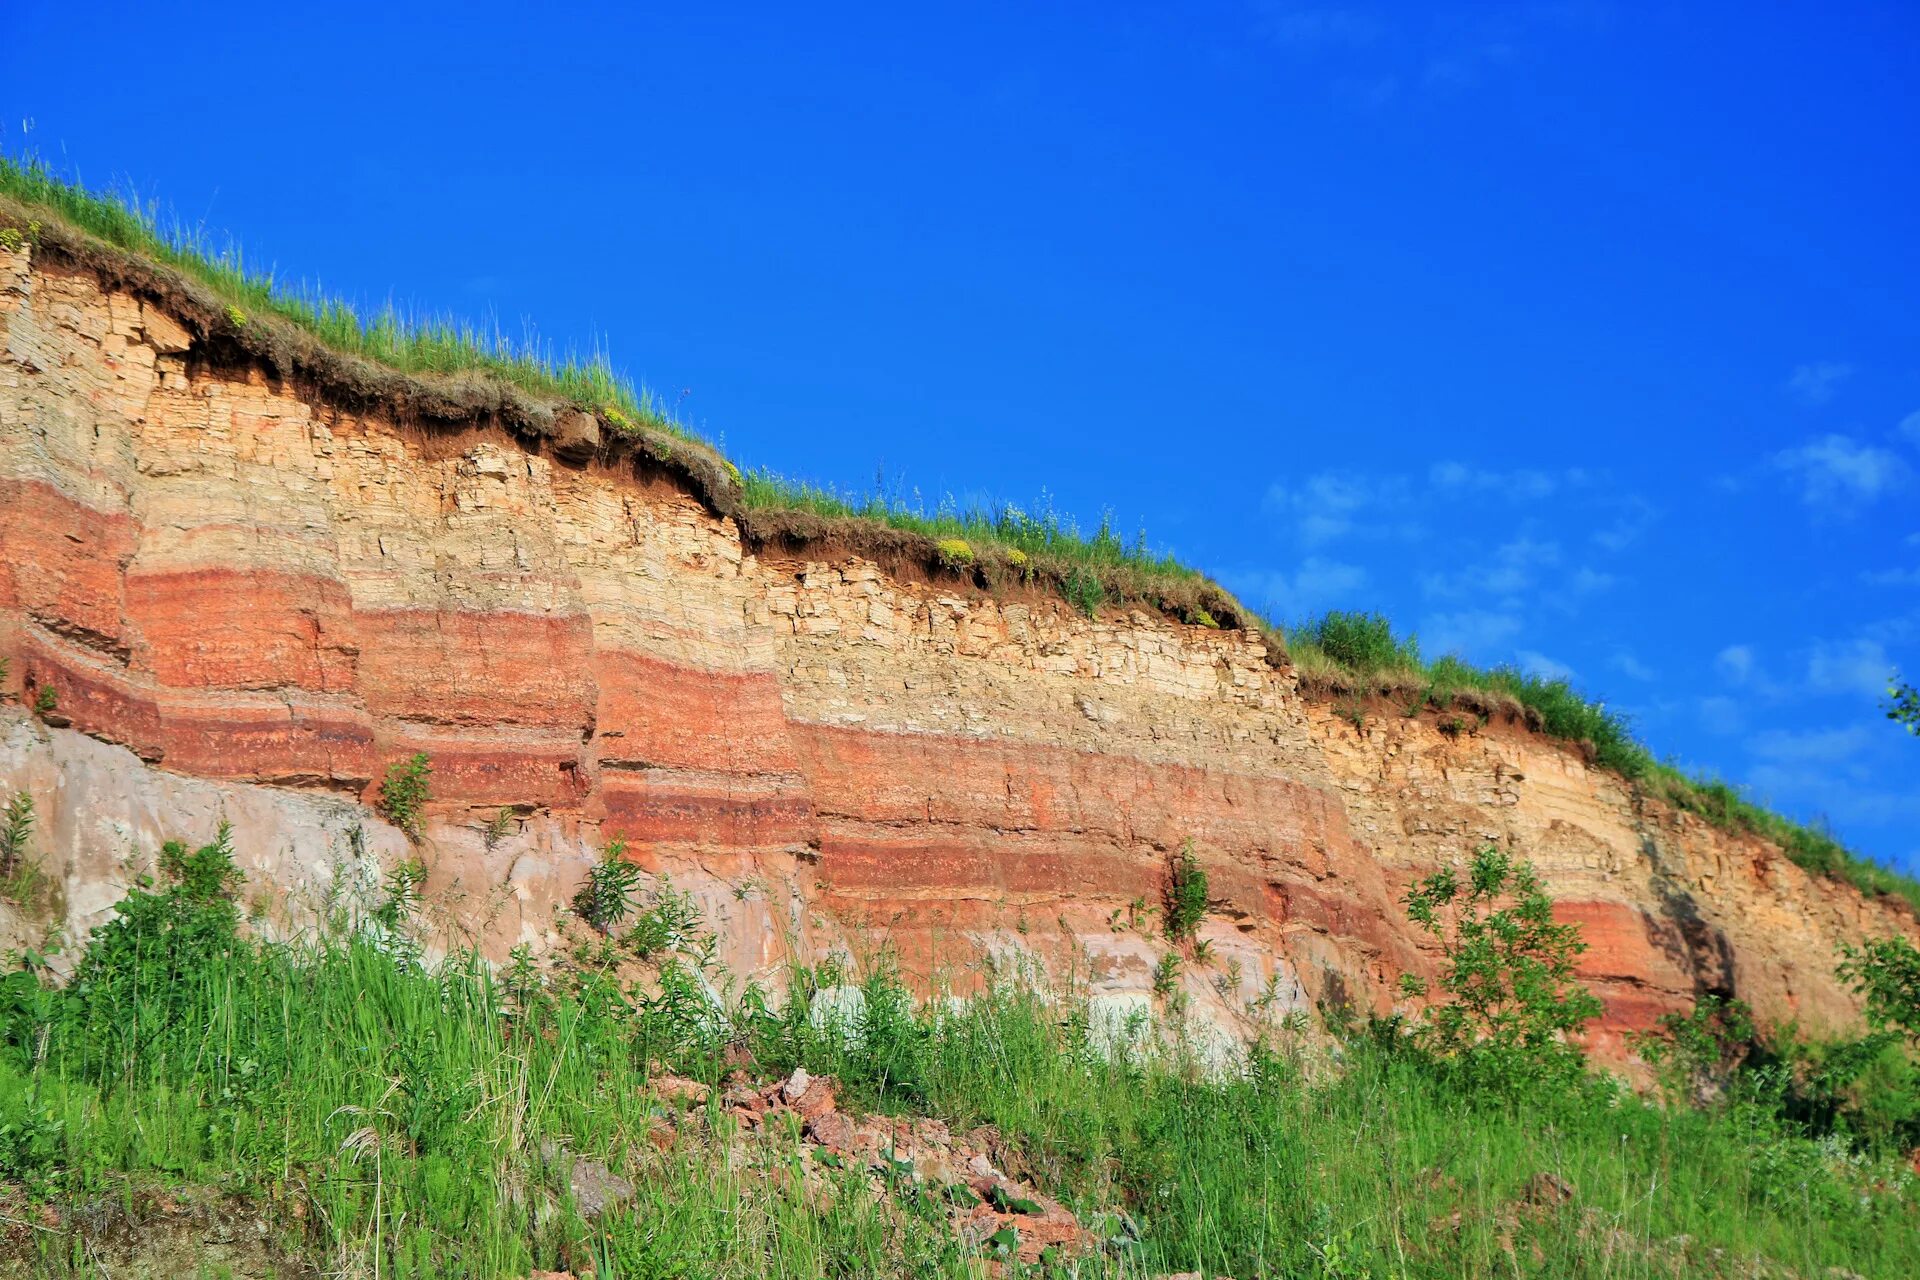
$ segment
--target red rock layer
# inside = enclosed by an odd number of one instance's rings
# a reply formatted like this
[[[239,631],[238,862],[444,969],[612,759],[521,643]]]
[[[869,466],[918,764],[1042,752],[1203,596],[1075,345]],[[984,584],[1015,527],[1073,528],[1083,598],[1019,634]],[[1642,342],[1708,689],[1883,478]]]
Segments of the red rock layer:
[[[1396,903],[1411,878],[1491,837],[1537,858],[1592,945],[1584,969],[1606,998],[1605,1046],[1707,987],[1751,993],[1766,1012],[1844,1016],[1848,1005],[1821,959],[1836,939],[1907,922],[1834,886],[1812,882],[1772,851],[1645,808],[1561,748],[1498,726],[1457,740],[1413,721],[1357,731],[1301,700],[1248,639],[1135,615],[1091,624],[1065,610],[889,581],[869,564],[763,564],[689,496],[554,462],[476,427],[453,449],[429,449],[402,427],[312,404],[259,375],[194,366],[134,298],[0,254],[0,646],[17,688],[51,688],[71,727],[179,774],[334,791],[372,801],[386,767],[419,750],[433,761],[433,829],[456,851],[474,814],[505,805],[599,839],[624,838],[645,865],[727,882],[741,900],[768,874],[795,886],[797,931],[855,947],[885,936],[921,974],[952,970],[978,982],[981,958],[1015,950],[1079,969],[1098,992],[1144,992],[1152,983],[1156,905],[1170,854],[1191,839],[1209,873],[1213,902],[1205,935],[1224,963],[1194,989],[1226,1018],[1270,995],[1384,1005],[1396,974],[1433,962]],[[436,878],[491,889],[506,882],[487,845]]]

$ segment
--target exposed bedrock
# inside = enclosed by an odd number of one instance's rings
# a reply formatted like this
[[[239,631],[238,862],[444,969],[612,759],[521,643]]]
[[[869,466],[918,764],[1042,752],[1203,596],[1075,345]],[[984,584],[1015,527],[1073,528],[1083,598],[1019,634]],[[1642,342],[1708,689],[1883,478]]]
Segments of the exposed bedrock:
[[[1299,692],[1254,638],[1134,612],[1087,620],[1051,598],[993,598],[957,584],[901,580],[856,557],[773,559],[752,554],[736,527],[663,475],[555,455],[484,422],[432,429],[326,403],[255,368],[224,367],[136,286],[0,250],[0,636],[12,700],[0,720],[0,784],[33,792],[72,937],[99,922],[164,837],[205,838],[223,814],[232,820],[256,909],[291,926],[407,854],[405,841],[368,807],[387,765],[419,750],[432,757],[434,796],[423,844],[438,923],[498,958],[520,942],[542,945],[598,847],[618,835],[638,862],[701,895],[736,974],[765,974],[790,954],[892,943],[921,980],[964,988],[981,980],[985,958],[1074,974],[1120,1007],[1147,995],[1161,945],[1130,907],[1158,902],[1169,855],[1190,838],[1210,876],[1212,965],[1186,967],[1195,1008],[1229,1024],[1266,993],[1268,1010],[1328,999],[1384,1008],[1397,973],[1432,963],[1396,903],[1409,880],[1489,839],[1532,857],[1591,944],[1583,968],[1607,1003],[1599,1048],[1708,989],[1742,996],[1764,1015],[1831,1025],[1853,1013],[1831,970],[1835,942],[1914,925],[1910,913],[1802,872],[1774,848],[1648,802],[1568,748],[1502,722],[1450,737],[1426,720],[1374,715],[1359,730]],[[23,709],[43,685],[58,699],[45,721]],[[504,805],[516,817],[491,845],[481,828]]]

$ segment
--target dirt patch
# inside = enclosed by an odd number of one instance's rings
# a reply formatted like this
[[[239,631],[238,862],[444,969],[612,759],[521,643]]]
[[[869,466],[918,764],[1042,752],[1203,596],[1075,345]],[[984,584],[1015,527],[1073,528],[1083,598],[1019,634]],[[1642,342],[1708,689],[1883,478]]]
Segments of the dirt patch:
[[[203,1275],[229,1276],[236,1280],[319,1280],[324,1272],[289,1249],[278,1211],[246,1199],[200,1190],[180,1191],[157,1188],[117,1189],[95,1199],[63,1207],[31,1203],[18,1188],[0,1187],[0,1280],[18,1280],[107,1275],[119,1280],[164,1280]]]

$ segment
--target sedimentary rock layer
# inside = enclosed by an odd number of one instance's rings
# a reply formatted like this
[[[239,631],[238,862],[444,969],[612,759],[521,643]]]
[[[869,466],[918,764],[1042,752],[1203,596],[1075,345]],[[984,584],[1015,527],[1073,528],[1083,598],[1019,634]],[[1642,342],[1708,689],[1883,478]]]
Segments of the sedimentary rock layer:
[[[1209,965],[1184,977],[1198,1008],[1223,1026],[1320,1000],[1383,1007],[1396,975],[1433,962],[1396,904],[1409,880],[1490,840],[1532,857],[1592,945],[1584,969],[1607,1002],[1599,1046],[1710,989],[1746,997],[1766,1016],[1835,1023],[1852,1011],[1831,970],[1835,942],[1913,925],[1910,914],[1802,872],[1773,848],[1652,804],[1569,748],[1498,721],[1450,736],[1420,717],[1370,716],[1358,728],[1302,696],[1254,638],[1128,611],[1087,620],[1051,598],[995,598],[958,583],[900,581],[864,560],[756,556],[735,526],[666,474],[585,457],[572,462],[482,419],[448,430],[362,410],[202,347],[153,295],[79,265],[0,251],[0,645],[15,706],[0,725],[0,783],[35,791],[72,934],[84,934],[165,835],[201,836],[226,811],[268,916],[368,882],[405,844],[369,807],[386,766],[417,751],[431,757],[434,795],[423,843],[441,923],[494,955],[552,937],[553,915],[604,842],[700,893],[743,977],[798,952],[892,944],[923,981],[969,986],[994,965],[1033,960],[1115,1002],[1146,1001],[1161,948],[1152,921],[1170,854],[1190,839],[1210,877]],[[50,688],[55,711],[37,720],[20,707]],[[503,805],[514,814],[505,832],[481,830]]]

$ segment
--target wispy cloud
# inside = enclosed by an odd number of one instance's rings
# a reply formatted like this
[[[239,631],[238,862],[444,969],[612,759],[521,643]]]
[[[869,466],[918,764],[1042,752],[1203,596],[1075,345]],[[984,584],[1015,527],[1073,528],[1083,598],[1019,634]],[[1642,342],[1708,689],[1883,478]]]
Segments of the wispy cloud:
[[[1878,726],[1861,724],[1837,728],[1810,730],[1768,729],[1753,735],[1748,743],[1755,757],[1778,763],[1816,764],[1832,765],[1853,759],[1873,746],[1878,732]]]
[[[1291,573],[1269,570],[1246,570],[1222,574],[1226,581],[1240,597],[1263,608],[1281,619],[1296,620],[1336,607],[1351,606],[1356,595],[1366,587],[1369,579],[1366,570],[1360,566],[1315,556],[1310,557]]]
[[[1432,598],[1457,598],[1517,597],[1532,590],[1545,572],[1561,564],[1561,550],[1558,542],[1542,541],[1523,535],[1501,545],[1484,561],[1426,575],[1422,579],[1423,591]]]
[[[1796,366],[1785,385],[1791,394],[1808,406],[1820,406],[1832,400],[1839,387],[1856,373],[1854,367],[1848,363],[1833,361],[1821,361]]]
[[[1710,733],[1722,736],[1729,736],[1743,732],[1745,728],[1745,706],[1737,699],[1724,695],[1710,695],[1699,699],[1696,708],[1699,722]]]
[[[1285,3],[1281,0],[1267,0],[1256,6],[1255,29],[1258,35],[1278,46],[1295,52],[1316,52],[1332,48],[1351,49],[1373,44],[1388,31],[1387,24],[1377,15],[1358,8]]]
[[[1613,654],[1609,660],[1609,666],[1632,679],[1645,682],[1657,679],[1657,673],[1629,651],[1622,650]]]
[[[1920,411],[1916,411],[1905,416],[1900,423],[1897,429],[1900,435],[1916,447],[1920,447]]]
[[[1799,484],[1804,503],[1822,511],[1845,511],[1861,506],[1904,487],[1911,476],[1911,469],[1899,456],[1890,451],[1838,434],[1827,434],[1800,447],[1776,453],[1771,460],[1775,468],[1793,477]]]
[[[1859,638],[1841,642],[1822,642],[1816,645],[1809,656],[1807,674],[1809,684],[1817,691],[1828,693],[1855,693],[1877,697],[1884,692],[1893,664],[1881,643],[1873,639]]]
[[[1528,673],[1546,680],[1556,680],[1573,681],[1575,676],[1573,669],[1565,664],[1533,650],[1521,649],[1515,654],[1522,669]]]
[[[1473,610],[1469,609],[1430,615],[1420,630],[1423,652],[1435,655],[1457,654],[1465,656],[1482,656],[1504,651],[1520,633],[1523,620],[1515,613],[1498,610]]]
[[[1267,507],[1291,519],[1295,536],[1307,546],[1318,546],[1352,534],[1414,536],[1419,528],[1411,515],[1412,489],[1404,476],[1372,476],[1348,472],[1325,472],[1314,475],[1298,485],[1275,484],[1268,489]]]
[[[1405,98],[1435,98],[1470,90],[1501,70],[1524,63],[1566,33],[1605,24],[1608,8],[1598,3],[1499,3],[1432,15],[1385,3],[1321,4],[1260,0],[1253,5],[1252,31],[1259,40],[1295,60],[1327,64],[1327,84],[1338,97],[1361,109],[1379,110]]]
[[[1590,535],[1592,542],[1604,550],[1616,553],[1623,551],[1639,540],[1655,521],[1657,513],[1652,503],[1636,496],[1629,495],[1617,500],[1617,510],[1610,521]]]

